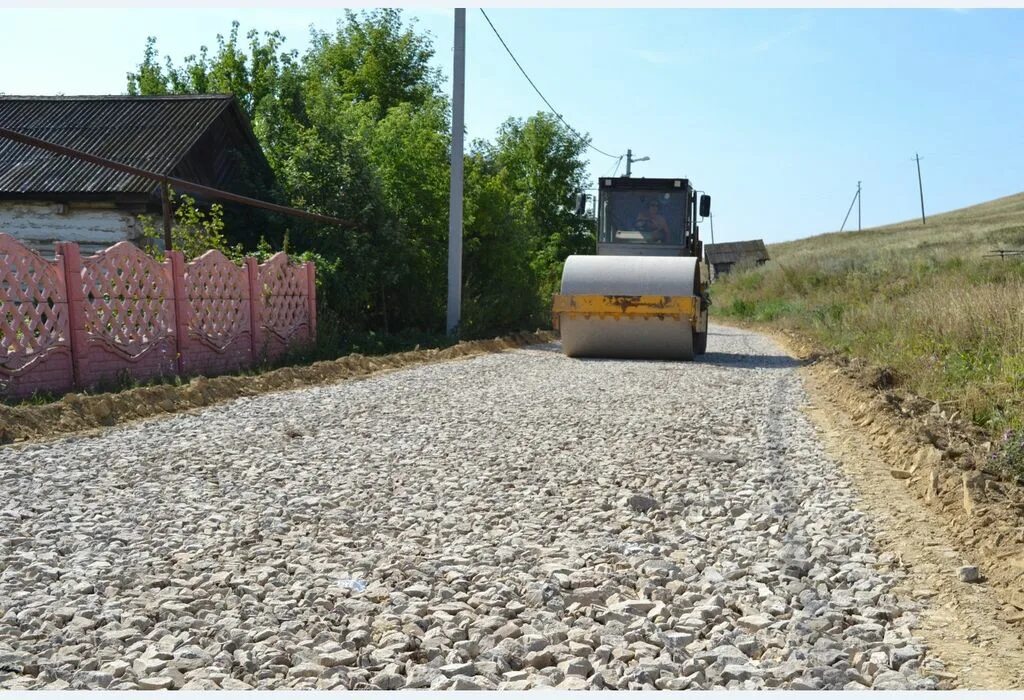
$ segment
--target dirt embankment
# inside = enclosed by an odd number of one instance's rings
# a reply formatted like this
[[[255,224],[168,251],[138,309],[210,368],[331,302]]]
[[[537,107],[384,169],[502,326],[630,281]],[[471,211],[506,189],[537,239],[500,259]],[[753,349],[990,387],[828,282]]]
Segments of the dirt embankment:
[[[103,394],[69,394],[54,402],[40,405],[0,406],[0,444],[33,439],[50,438],[153,416],[198,408],[240,397],[364,377],[378,372],[507,350],[530,344],[550,342],[558,336],[548,331],[518,333],[494,339],[461,342],[449,348],[418,350],[381,356],[350,355],[336,360],[316,362],[310,365],[286,367],[255,375],[233,375],[210,378],[197,377],[182,385],[156,385]]]
[[[764,327],[756,329],[775,338],[792,355],[808,362],[801,371],[813,402],[807,411],[825,434],[826,439],[859,484],[866,505],[884,517],[897,538],[891,544],[905,553],[906,564],[916,570],[917,585],[937,591],[932,636],[941,640],[945,658],[960,656],[963,660],[960,687],[1020,687],[1024,677],[1007,678],[1003,654],[1012,653],[1018,666],[1024,627],[1024,488],[1007,481],[989,462],[990,444],[984,432],[933,402],[900,389],[887,370],[823,350],[797,334]],[[981,575],[981,586],[964,583],[957,578],[960,565],[977,565]],[[982,595],[985,588],[995,595]]]
[[[899,390],[886,370],[832,354],[825,354],[795,335],[769,331],[799,358],[811,360],[804,372],[811,390],[848,414],[862,433],[862,437],[882,453],[890,472],[883,476],[909,490],[939,514],[966,551],[978,553],[987,582],[1006,587],[1007,602],[1021,611],[1019,620],[1024,623],[1024,488],[1009,482],[988,462],[992,446],[984,432],[931,401]]]

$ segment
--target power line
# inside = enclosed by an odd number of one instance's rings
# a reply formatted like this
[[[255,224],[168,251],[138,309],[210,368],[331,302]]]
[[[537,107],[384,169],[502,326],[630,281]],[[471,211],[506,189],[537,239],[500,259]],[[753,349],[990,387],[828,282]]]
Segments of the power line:
[[[618,166],[622,165],[623,159],[622,155],[615,160],[615,164],[611,173],[611,177],[614,177],[618,170]],[[608,175],[603,175],[600,177],[608,177]]]
[[[516,58],[482,7],[480,11],[506,51],[534,90],[541,98],[551,111],[562,123],[567,129],[581,139],[585,138],[571,127],[537,87]],[[586,139],[588,148],[611,158],[621,158],[621,157],[602,150],[594,146]]]

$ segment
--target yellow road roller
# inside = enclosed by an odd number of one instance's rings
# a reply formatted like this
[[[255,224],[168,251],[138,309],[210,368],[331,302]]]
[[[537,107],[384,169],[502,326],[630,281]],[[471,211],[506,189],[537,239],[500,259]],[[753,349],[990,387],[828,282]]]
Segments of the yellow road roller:
[[[563,352],[570,357],[587,357],[688,360],[706,351],[708,314],[707,275],[698,223],[710,215],[710,196],[696,190],[688,179],[620,177],[600,179],[596,204],[597,226],[597,255],[569,255],[563,270],[560,293],[553,297],[553,324],[560,332]]]

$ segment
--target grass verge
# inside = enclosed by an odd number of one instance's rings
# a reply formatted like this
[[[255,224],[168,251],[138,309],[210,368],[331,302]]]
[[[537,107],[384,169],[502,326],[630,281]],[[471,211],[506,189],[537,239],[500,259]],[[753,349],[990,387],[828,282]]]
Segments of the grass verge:
[[[928,400],[984,429],[997,443],[995,459],[1007,476],[1024,477],[1024,450],[1019,449],[1024,430],[1024,257],[987,257],[995,249],[1024,249],[1024,198],[1024,193],[930,218],[926,224],[908,222],[856,233],[828,234],[769,247],[772,260],[762,267],[741,269],[714,282],[712,296],[716,314],[736,321],[758,323],[795,332],[824,348],[852,358],[860,358],[887,370],[895,384]]]

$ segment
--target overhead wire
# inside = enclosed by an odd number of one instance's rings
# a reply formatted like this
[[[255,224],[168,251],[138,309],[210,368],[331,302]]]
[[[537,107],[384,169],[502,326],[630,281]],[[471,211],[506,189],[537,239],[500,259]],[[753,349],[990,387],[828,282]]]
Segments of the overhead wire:
[[[621,161],[624,156],[619,156],[614,164],[614,168],[610,176],[614,177],[621,163]],[[602,177],[609,177],[606,175]]]
[[[551,111],[567,129],[579,138],[585,140],[587,147],[603,155],[613,158],[618,158],[621,163],[622,155],[616,155],[595,147],[568,123],[543,94],[529,76],[517,59],[492,22],[483,8],[479,8],[490,27],[515,64],[534,90],[541,98]]]

